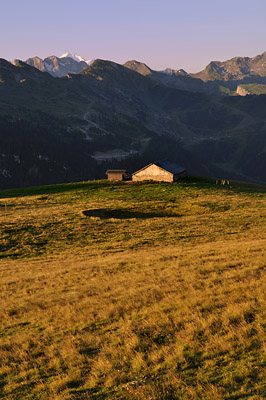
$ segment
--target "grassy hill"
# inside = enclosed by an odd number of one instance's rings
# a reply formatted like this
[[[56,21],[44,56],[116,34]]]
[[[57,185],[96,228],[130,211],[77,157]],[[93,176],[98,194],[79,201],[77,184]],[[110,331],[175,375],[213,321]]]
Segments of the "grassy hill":
[[[102,181],[41,187],[0,192],[0,272],[1,276],[0,381],[0,398],[4,400],[31,399],[55,400],[68,399],[150,399],[163,400],[186,399],[262,399],[266,396],[265,303],[266,269],[265,265],[266,223],[266,187],[233,182],[223,186],[212,180],[190,179],[180,184],[142,184],[122,183],[113,184]]]

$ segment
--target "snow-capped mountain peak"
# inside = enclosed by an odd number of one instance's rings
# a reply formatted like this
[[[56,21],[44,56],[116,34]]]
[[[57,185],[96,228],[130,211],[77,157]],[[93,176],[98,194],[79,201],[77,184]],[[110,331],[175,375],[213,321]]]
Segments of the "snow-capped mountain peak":
[[[78,62],[84,62],[89,65],[95,60],[85,60],[84,58],[73,53],[68,52],[63,54],[58,58],[64,58],[68,57],[73,59],[74,60]]]
[[[71,74],[77,74],[79,73],[88,67],[88,65],[92,64],[94,60],[87,60],[87,61],[83,58],[72,53],[67,52],[60,57],[55,56],[51,56],[47,57],[43,60],[37,57],[30,58],[26,60],[26,63],[42,71],[43,72],[47,72],[51,75],[55,77],[63,77],[70,73]]]
[[[80,61],[86,62],[86,61],[83,57],[79,56],[77,56],[77,55],[73,53],[68,52],[63,54],[58,58],[64,58],[68,57],[73,59],[74,60],[78,62],[82,62]]]

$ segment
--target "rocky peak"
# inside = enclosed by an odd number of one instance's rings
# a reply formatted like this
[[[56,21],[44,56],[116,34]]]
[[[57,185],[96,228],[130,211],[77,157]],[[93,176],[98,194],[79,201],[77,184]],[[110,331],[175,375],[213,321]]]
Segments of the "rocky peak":
[[[170,68],[167,68],[161,72],[168,74],[169,75],[181,76],[184,76],[188,75],[186,71],[183,69],[175,70]]]
[[[141,62],[139,62],[135,60],[130,60],[132,61],[128,61],[123,65],[127,68],[139,73],[140,74],[144,76],[150,75],[153,71],[145,64]]]
[[[47,72],[54,77],[61,77],[65,76],[70,73],[72,74],[76,74],[88,67],[87,63],[83,61],[76,61],[71,57],[60,57],[52,56],[46,57],[43,61],[41,58],[37,57],[30,58],[26,60],[26,63],[38,69],[43,72]]]
[[[236,93],[241,96],[246,96],[252,94],[249,91],[240,85],[238,85],[237,88]]]

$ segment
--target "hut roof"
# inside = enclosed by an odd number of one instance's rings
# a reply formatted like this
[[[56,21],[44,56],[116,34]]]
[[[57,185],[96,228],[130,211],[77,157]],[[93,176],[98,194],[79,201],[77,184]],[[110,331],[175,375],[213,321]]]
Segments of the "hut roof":
[[[156,162],[154,164],[161,168],[162,168],[169,172],[173,174],[180,173],[186,170],[185,168],[179,165],[167,160],[164,160]]]
[[[151,165],[155,165],[173,174],[181,173],[182,172],[186,171],[186,168],[183,167],[172,162],[168,160],[163,160],[155,162],[154,162],[133,173],[132,175],[133,175],[145,169]]]
[[[128,172],[124,169],[118,170],[119,169],[116,170],[112,169],[114,170],[109,169],[111,170],[107,170],[106,173],[106,174],[111,173],[125,173]]]

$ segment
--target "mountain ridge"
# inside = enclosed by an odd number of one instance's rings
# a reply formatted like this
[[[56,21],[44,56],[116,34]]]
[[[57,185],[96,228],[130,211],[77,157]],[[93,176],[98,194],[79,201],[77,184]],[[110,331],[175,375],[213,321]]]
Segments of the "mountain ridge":
[[[152,70],[147,64],[135,60],[131,60],[124,63],[124,66],[167,86],[178,89],[196,92],[209,93],[225,95],[237,95],[262,94],[266,93],[266,52],[254,57],[235,57],[229,60],[223,61],[211,61],[204,70],[196,73],[188,73],[182,69],[178,69],[166,68],[162,71]],[[76,74],[83,71],[95,61],[94,59],[88,60],[73,53],[67,52],[58,57],[54,56],[47,57],[43,60],[37,56],[24,61],[43,72],[47,72],[54,77],[63,77],[69,74]],[[249,87],[243,87],[243,85],[249,85]]]
[[[234,57],[231,59],[224,61],[212,61],[207,65],[205,69],[199,72],[194,74],[189,75],[197,77],[205,81],[210,80],[236,80],[243,79],[248,76],[252,75],[264,77],[266,76],[266,52],[263,53],[254,57]]]

